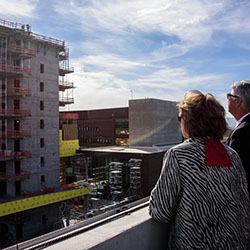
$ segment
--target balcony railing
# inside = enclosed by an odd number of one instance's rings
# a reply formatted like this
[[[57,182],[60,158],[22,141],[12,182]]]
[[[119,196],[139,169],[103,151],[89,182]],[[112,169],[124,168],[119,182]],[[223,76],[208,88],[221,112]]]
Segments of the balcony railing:
[[[31,69],[29,68],[25,68],[18,66],[14,66],[10,65],[0,64],[0,75],[1,73],[8,74],[18,74],[27,75],[31,75]]]
[[[63,90],[74,88],[74,83],[72,82],[63,81],[59,81],[59,91],[65,91]]]
[[[19,173],[13,174],[2,172],[0,172],[0,180],[14,180],[21,179],[30,178],[30,172],[28,171],[22,171]]]
[[[60,66],[59,69],[59,75],[61,76],[65,76],[65,74],[72,73],[74,72],[74,67],[66,67]]]
[[[59,59],[60,61],[68,59],[68,49],[67,51],[65,50],[63,51],[61,51],[59,55]]]
[[[27,130],[6,130],[8,131],[4,131],[3,134],[3,135],[14,138],[25,137],[27,137],[31,136],[31,131]]]
[[[65,105],[74,103],[74,98],[60,97],[59,100],[59,106],[65,106]]]
[[[29,88],[20,88],[14,87],[16,88],[8,88],[7,90],[7,94],[8,96],[17,95],[31,95],[31,92]]]
[[[31,152],[29,151],[16,151],[8,150],[4,150],[0,152],[0,160],[4,160],[19,159],[27,158],[31,157]]]
[[[29,110],[13,109],[15,110],[3,109],[5,110],[0,110],[0,117],[9,117],[24,116],[29,116],[31,115],[31,111]]]
[[[20,45],[11,44],[8,46],[8,50],[14,52],[20,53],[28,56],[34,56],[35,53],[33,48],[20,46]]]

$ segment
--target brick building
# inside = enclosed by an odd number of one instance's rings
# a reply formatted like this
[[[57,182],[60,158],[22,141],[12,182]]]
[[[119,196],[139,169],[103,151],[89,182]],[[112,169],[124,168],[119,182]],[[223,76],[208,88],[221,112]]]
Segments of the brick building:
[[[121,145],[129,145],[129,136],[128,113],[128,107],[122,107],[124,108],[102,109],[97,110],[75,111],[70,111],[70,113],[78,114],[78,118],[77,122],[78,128],[78,134],[79,144],[81,148],[96,147],[102,146]],[[61,113],[67,113],[66,111]]]

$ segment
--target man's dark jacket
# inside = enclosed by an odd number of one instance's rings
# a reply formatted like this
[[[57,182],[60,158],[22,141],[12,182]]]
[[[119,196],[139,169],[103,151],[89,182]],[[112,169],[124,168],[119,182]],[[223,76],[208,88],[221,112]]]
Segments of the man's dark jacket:
[[[248,184],[248,189],[250,192],[250,114],[244,118],[241,122],[232,132],[229,136],[226,142],[226,144],[233,148],[239,155],[241,159],[243,165],[246,172]]]

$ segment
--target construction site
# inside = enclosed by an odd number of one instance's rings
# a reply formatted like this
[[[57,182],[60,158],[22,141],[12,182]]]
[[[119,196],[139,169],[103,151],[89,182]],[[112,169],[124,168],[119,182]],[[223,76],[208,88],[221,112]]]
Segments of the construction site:
[[[66,47],[64,41],[59,40],[33,33],[30,25],[9,22],[4,20],[0,20],[0,96],[1,100],[0,113],[0,151],[0,237],[1,247],[42,234],[63,226],[62,201],[85,195],[88,191],[88,187],[60,189],[59,119],[59,107],[75,102],[72,96],[73,83],[66,80],[68,74],[74,72],[73,68],[69,67],[69,51]],[[74,140],[68,147],[75,147],[76,144]]]
[[[163,155],[170,146],[181,140],[179,124],[176,120],[176,103],[154,99],[130,100],[128,108],[119,109],[116,119],[114,115],[115,109],[106,111],[112,118],[103,117],[104,127],[100,120],[81,120],[80,126],[76,123],[83,112],[59,112],[59,108],[74,103],[73,91],[75,86],[69,79],[70,74],[74,72],[74,68],[69,65],[69,50],[63,41],[31,32],[31,25],[0,20],[0,141],[0,248],[4,248],[73,224],[94,216],[114,209],[121,210],[126,209],[126,204],[149,195],[160,173]],[[78,132],[83,132],[83,141],[90,138],[89,127],[96,127],[95,135],[100,139],[94,141],[103,142],[103,130],[111,134],[104,134],[110,137],[114,146],[90,148],[80,148]],[[112,129],[107,130],[107,121],[112,125]],[[128,110],[129,112],[129,131],[128,128]],[[132,145],[127,145],[129,140]]]
[[[74,84],[68,80],[67,75],[74,72],[73,68],[69,66],[69,51],[64,41],[33,33],[30,25],[15,23],[0,19],[0,96],[1,100],[0,115],[0,148],[0,244],[1,248],[57,229],[68,225],[73,222],[93,216],[95,211],[101,212],[111,208],[114,201],[122,204],[127,201],[121,201],[123,184],[121,165],[113,164],[105,174],[99,170],[91,173],[92,177],[96,176],[96,180],[89,180],[86,164],[78,165],[79,178],[71,180],[63,177],[68,174],[67,162],[73,157],[79,146],[76,119],[78,118],[76,114],[59,114],[59,108],[74,102],[73,94]],[[130,173],[134,177],[133,185],[138,188],[139,182],[134,181],[139,178],[138,170]],[[105,183],[109,183],[110,190],[105,198],[102,190]]]

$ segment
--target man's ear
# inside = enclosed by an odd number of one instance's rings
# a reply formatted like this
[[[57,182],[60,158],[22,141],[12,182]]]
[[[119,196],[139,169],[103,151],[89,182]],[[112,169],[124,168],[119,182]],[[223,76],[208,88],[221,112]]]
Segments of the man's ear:
[[[242,102],[242,99],[241,98],[237,98],[236,101],[236,106],[240,107]]]

